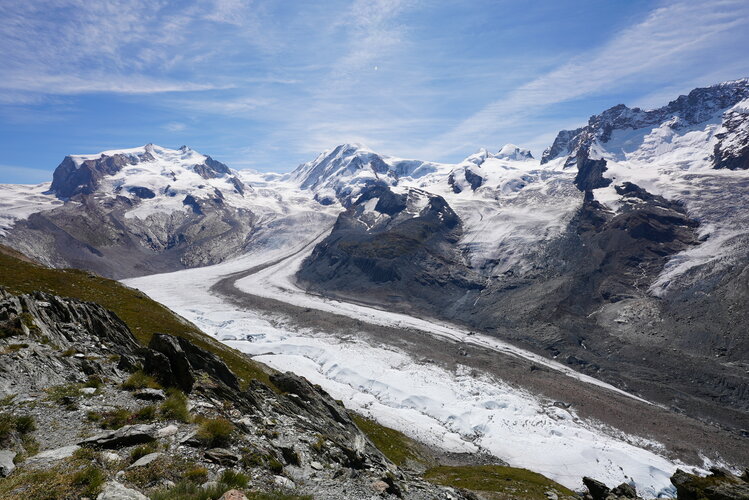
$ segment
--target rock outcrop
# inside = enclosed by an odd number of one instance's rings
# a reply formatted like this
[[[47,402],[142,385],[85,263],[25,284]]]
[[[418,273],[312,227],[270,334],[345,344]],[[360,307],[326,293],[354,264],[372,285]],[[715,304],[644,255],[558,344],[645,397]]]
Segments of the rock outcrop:
[[[704,477],[688,473],[682,470],[678,469],[670,479],[676,489],[678,500],[749,500],[749,472],[745,471],[741,477],[735,476],[729,472],[721,469],[713,468],[710,475]]]
[[[389,461],[360,430],[344,408],[320,388],[291,373],[272,373],[267,384],[256,379],[241,381],[220,357],[183,338],[164,334],[154,334],[147,348],[142,346],[118,317],[96,304],[40,293],[14,295],[0,288],[0,395],[6,403],[0,414],[0,419],[13,425],[0,439],[0,476],[12,476],[8,487],[0,481],[0,490],[10,498],[21,498],[32,486],[19,479],[40,469],[52,469],[56,475],[69,475],[71,490],[105,499],[138,498],[172,488],[208,488],[215,499],[241,483],[240,490],[269,491],[277,488],[334,499],[370,498],[379,492],[377,485],[382,481],[388,494],[419,499],[459,499],[471,496],[423,481]],[[144,390],[153,395],[158,380],[167,390],[160,398],[142,398]],[[43,448],[37,458],[23,459]]]

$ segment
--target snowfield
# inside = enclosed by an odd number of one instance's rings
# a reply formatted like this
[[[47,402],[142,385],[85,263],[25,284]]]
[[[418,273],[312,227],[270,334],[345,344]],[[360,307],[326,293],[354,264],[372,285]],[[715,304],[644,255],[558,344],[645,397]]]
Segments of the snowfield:
[[[6,235],[6,230],[11,229],[18,220],[26,219],[31,215],[40,211],[54,208],[64,203],[52,194],[47,194],[50,188],[50,182],[34,185],[24,185],[0,184],[0,236]]]
[[[512,464],[538,471],[570,488],[580,488],[582,475],[590,475],[613,485],[626,481],[633,483],[642,494],[655,496],[671,491],[670,477],[678,465],[658,454],[659,444],[623,434],[617,430],[579,418],[575,413],[498,380],[460,366],[452,372],[384,345],[372,345],[362,340],[355,331],[344,337],[290,327],[280,317],[238,308],[210,292],[211,286],[226,275],[269,262],[278,263],[238,281],[238,286],[246,292],[325,311],[352,316],[363,322],[416,328],[449,338],[472,341],[509,355],[527,357],[582,380],[621,392],[597,380],[572,371],[563,366],[491,338],[475,335],[451,326],[308,295],[290,282],[296,268],[321,234],[317,225],[290,225],[282,247],[259,249],[249,255],[215,266],[125,280],[126,284],[140,289],[188,319],[208,333],[280,371],[292,371],[319,385],[350,408],[433,446],[453,452],[486,451]]]

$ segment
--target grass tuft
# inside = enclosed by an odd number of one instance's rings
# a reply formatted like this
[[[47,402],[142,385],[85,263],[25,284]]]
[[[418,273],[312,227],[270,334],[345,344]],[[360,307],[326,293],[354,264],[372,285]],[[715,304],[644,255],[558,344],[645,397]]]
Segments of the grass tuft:
[[[202,419],[196,435],[204,444],[210,447],[221,447],[229,444],[231,436],[235,429],[234,425],[229,420],[222,418],[214,418],[210,419]]]
[[[187,405],[187,398],[183,392],[175,388],[171,388],[167,390],[167,399],[160,405],[159,412],[161,418],[168,420],[175,420],[186,423],[190,422],[191,418]]]
[[[138,370],[130,375],[128,379],[121,384],[121,388],[129,391],[133,391],[147,388],[156,389],[161,389],[160,385],[154,378],[140,370]]]

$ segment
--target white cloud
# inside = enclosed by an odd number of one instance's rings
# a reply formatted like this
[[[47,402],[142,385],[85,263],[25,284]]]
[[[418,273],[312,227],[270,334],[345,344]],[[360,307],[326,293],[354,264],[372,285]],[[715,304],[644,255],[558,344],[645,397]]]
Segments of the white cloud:
[[[225,32],[226,28],[211,26],[205,19],[242,26],[240,11],[248,7],[245,2],[218,0],[214,3],[203,0],[178,8],[163,0],[104,0],[93,2],[86,0],[27,0],[23,2],[0,3],[0,18],[4,19],[0,33],[0,67],[4,68],[0,86],[7,93],[31,92],[49,94],[70,94],[96,92],[129,93],[149,93],[205,90],[232,86],[218,81],[221,75],[201,74],[200,70],[228,44],[228,40],[213,36],[216,31]],[[260,24],[254,23],[256,33]]]
[[[518,88],[499,100],[492,102],[428,144],[422,153],[439,157],[494,138],[499,134],[551,105],[618,88],[628,81],[652,78],[663,78],[670,71],[689,65],[692,56],[730,42],[738,30],[745,30],[749,23],[749,4],[743,0],[725,0],[705,3],[690,2],[670,3],[654,10],[641,22],[620,32],[602,47],[581,55],[546,74]]]
[[[183,123],[177,122],[171,122],[166,124],[162,127],[169,132],[180,132],[185,130],[187,126]]]

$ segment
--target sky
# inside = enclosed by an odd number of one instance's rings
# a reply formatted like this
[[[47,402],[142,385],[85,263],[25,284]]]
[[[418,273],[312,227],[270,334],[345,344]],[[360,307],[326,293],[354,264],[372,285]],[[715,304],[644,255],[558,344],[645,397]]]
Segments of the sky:
[[[749,76],[749,4],[746,0],[646,1],[383,0],[327,0],[321,3],[298,0],[209,0],[187,1],[131,0],[12,0],[0,2],[0,183],[36,183],[46,181],[64,156],[139,146],[150,142],[175,149],[185,144],[236,169],[286,172],[343,142],[358,142],[386,155],[454,163],[483,147],[493,151],[510,142],[531,149],[537,158],[559,130],[580,127],[590,116],[619,103],[647,108],[660,106],[693,88]]]

